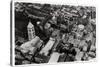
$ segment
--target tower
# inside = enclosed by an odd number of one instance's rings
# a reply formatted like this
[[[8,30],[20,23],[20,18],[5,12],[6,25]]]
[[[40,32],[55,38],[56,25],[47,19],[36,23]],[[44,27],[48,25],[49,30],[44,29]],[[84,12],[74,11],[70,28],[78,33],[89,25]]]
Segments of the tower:
[[[30,21],[27,27],[28,33],[28,39],[31,40],[34,38],[35,38],[35,31],[34,26]]]

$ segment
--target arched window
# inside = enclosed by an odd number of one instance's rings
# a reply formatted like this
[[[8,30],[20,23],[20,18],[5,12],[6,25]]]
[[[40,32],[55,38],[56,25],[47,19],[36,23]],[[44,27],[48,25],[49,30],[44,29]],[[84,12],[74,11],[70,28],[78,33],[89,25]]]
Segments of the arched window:
[[[29,32],[31,32],[31,29],[28,29]]]

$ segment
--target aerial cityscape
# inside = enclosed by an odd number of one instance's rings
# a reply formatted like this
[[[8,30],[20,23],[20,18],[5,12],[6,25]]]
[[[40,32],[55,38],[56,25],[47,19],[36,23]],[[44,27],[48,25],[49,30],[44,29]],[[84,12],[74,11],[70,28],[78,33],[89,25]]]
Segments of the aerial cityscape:
[[[92,60],[96,58],[96,8],[92,6],[83,6],[65,5],[47,4],[31,3],[17,2],[16,1],[14,5],[15,11],[14,9],[15,15],[15,54],[15,65],[32,64],[52,63],[68,62],[81,61],[87,61]]]

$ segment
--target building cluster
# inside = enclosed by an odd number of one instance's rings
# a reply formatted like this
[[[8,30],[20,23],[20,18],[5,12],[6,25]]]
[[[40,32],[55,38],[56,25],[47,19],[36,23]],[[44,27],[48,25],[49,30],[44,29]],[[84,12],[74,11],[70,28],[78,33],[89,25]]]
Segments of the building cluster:
[[[15,60],[16,60],[15,64],[31,64],[48,63],[66,62],[77,61],[88,61],[94,59],[96,56],[96,23],[95,18],[96,20],[95,13],[95,7],[91,7],[73,6],[67,6],[63,5],[62,7],[56,9],[55,7],[55,10],[53,5],[52,10],[51,12],[50,10],[50,15],[53,16],[44,23],[42,22],[44,21],[38,21],[36,22],[39,29],[45,34],[44,39],[43,38],[36,35],[35,27],[36,27],[30,20],[27,27],[28,40],[22,43],[23,42],[17,42],[15,48]],[[42,32],[38,33],[41,34],[41,33]],[[20,46],[18,45],[19,43],[20,45]],[[46,39],[48,40],[45,40]]]

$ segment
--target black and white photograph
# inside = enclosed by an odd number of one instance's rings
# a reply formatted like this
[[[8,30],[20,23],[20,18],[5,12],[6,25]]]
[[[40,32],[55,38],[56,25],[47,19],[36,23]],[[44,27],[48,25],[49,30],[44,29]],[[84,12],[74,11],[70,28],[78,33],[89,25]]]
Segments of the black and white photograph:
[[[78,5],[80,6],[72,5],[52,4],[46,3],[42,4],[40,3],[22,2],[14,2],[14,6],[13,4],[14,9],[11,11],[15,14],[11,17],[14,18],[14,21],[12,25],[15,25],[12,27],[14,34],[13,39],[14,37],[14,43],[12,44],[14,49],[14,65],[36,64],[61,63],[68,62],[81,62],[95,60],[96,56],[96,7],[94,6],[84,6]]]

